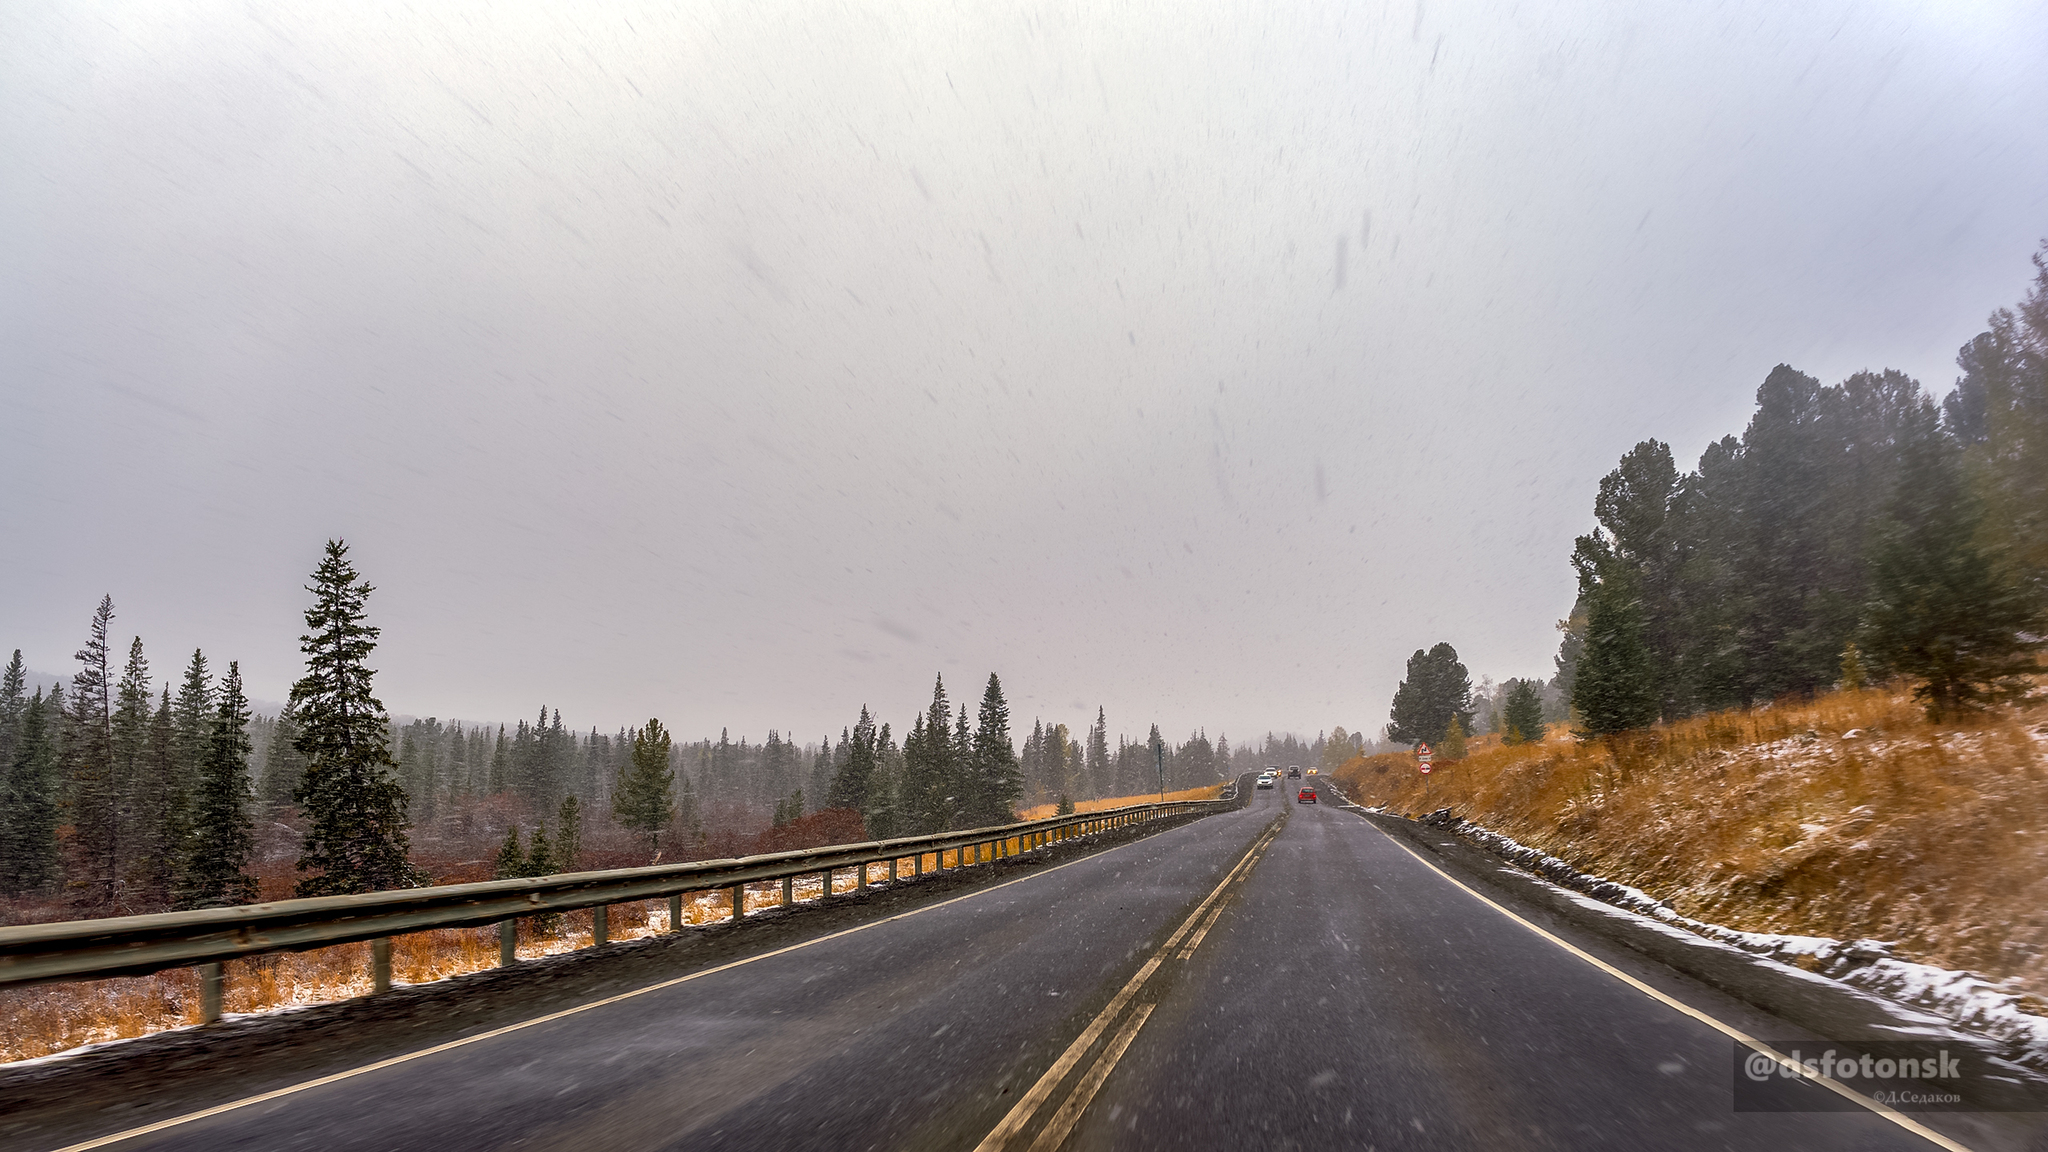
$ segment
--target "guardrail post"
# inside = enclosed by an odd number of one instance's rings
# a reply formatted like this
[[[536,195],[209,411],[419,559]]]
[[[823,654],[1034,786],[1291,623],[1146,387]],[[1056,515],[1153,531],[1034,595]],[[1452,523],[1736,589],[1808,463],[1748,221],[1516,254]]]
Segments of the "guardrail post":
[[[781,899],[783,908],[791,907],[795,903],[794,888],[794,876],[784,876],[781,882]]]
[[[868,888],[868,862],[864,861],[855,866],[856,876],[855,890],[860,891]]]
[[[599,905],[592,909],[593,921],[593,947],[604,946],[608,941],[608,906]]]
[[[888,879],[891,884],[895,883],[898,879],[899,866],[900,862],[899,858],[892,856],[889,861],[889,872]]]
[[[670,930],[671,934],[680,932],[683,926],[682,908],[683,898],[681,892],[670,896],[668,900],[670,923]]]
[[[731,919],[735,924],[744,918],[745,912],[744,884],[735,884],[730,888],[731,911]]]
[[[202,1023],[217,1023],[221,1019],[223,1006],[223,966],[219,961],[201,965],[201,1005]]]
[[[920,877],[924,874],[924,854],[921,850],[914,858],[913,871],[913,875]]]
[[[499,922],[500,944],[500,967],[510,967],[516,962],[517,922],[516,918],[509,918]]]
[[[391,984],[391,941],[388,936],[371,940],[371,969],[373,992],[380,993],[389,991]]]

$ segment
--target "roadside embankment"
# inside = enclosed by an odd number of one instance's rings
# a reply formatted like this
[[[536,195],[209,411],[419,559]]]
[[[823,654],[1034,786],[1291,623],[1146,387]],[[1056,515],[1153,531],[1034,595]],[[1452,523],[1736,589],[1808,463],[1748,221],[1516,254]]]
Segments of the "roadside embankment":
[[[1593,876],[1640,890],[1682,916],[1743,932],[1884,942],[1898,960],[1978,973],[2034,1014],[2048,1006],[2048,707],[2011,708],[1958,723],[1932,725],[1903,691],[1875,689],[1828,694],[1813,701],[1703,716],[1621,738],[1581,742],[1557,731],[1545,742],[1512,747],[1477,741],[1469,757],[1422,775],[1409,755],[1357,758],[1337,770],[1336,782],[1356,802],[1415,818],[1443,809]],[[1817,972],[1837,961],[1817,953],[1794,961]]]

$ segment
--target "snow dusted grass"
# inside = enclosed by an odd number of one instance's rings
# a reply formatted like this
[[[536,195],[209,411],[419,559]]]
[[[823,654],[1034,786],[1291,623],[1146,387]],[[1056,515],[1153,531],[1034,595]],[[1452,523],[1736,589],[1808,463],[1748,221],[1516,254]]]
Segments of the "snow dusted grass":
[[[0,990],[0,1062],[37,1058],[80,1047],[200,1023],[200,983],[197,969],[181,969],[139,977]],[[229,963],[225,971],[224,1008],[229,1014],[271,1011],[367,995],[371,990],[369,943],[356,943],[300,953],[277,953]],[[417,984],[496,966],[500,958],[497,927],[420,932],[393,938],[392,971],[394,983]],[[590,947],[593,937],[590,911],[563,913],[554,932],[541,935],[533,918],[521,921],[518,956],[528,959]],[[631,940],[670,931],[666,901],[613,905],[608,914],[608,935],[614,940]],[[698,925],[728,920],[731,910],[727,892],[694,893],[683,900],[684,923]],[[781,906],[780,882],[748,886],[745,905],[750,913]],[[796,878],[792,887],[799,902],[822,896],[821,878],[815,874]],[[841,869],[833,877],[834,893],[852,892],[857,881],[852,869]],[[869,865],[870,884],[887,881],[887,864]],[[899,860],[899,876],[912,875],[913,859]],[[947,852],[944,866],[959,866],[959,852]],[[927,871],[937,863],[929,852],[925,857]]]
[[[1574,868],[1644,890],[1681,915],[1751,933],[1887,943],[1898,968],[1899,998],[1913,1000],[1940,970],[1986,974],[1985,996],[2012,996],[2025,1011],[2039,1013],[2048,982],[2048,709],[2038,704],[1937,727],[1901,689],[1832,693],[1808,702],[1702,716],[1618,740],[1581,743],[1558,731],[1541,744],[1512,748],[1477,740],[1469,758],[1422,777],[1405,754],[1360,758],[1338,770],[1338,782],[1356,801],[1414,817],[1449,806],[1457,815],[1562,859]],[[1834,957],[1786,955],[1816,972],[1833,966]]]

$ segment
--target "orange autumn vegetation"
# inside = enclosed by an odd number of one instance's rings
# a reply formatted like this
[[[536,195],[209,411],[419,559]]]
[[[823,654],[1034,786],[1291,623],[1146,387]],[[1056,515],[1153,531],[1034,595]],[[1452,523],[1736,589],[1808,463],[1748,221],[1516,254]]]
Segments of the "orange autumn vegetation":
[[[1155,802],[1161,798],[1157,792],[1145,794],[1080,801],[1075,804],[1075,813],[1084,814],[1120,807]],[[1200,800],[1218,798],[1228,784],[1219,782],[1215,784],[1165,793],[1164,800],[1169,801]],[[1047,803],[1020,810],[1018,814],[1020,820],[1032,820],[1049,818],[1057,814],[1057,803]]]
[[[1494,736],[1472,742],[1467,758],[1423,776],[1407,752],[1354,758],[1334,774],[1350,799],[1415,817],[1440,808],[1564,859],[1579,869],[1641,888],[1690,916],[1740,929],[1892,941],[1902,957],[2009,979],[2034,992],[2048,991],[2048,714],[2041,702],[1934,725],[1903,687],[1829,693],[1813,700],[1706,715],[1611,739],[1579,742],[1556,725],[1543,743],[1504,748]]]

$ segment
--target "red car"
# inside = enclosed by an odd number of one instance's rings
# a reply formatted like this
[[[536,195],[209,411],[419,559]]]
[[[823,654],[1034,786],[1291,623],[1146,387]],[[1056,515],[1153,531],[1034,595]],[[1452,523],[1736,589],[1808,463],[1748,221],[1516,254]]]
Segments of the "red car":
[[[1303,788],[1298,792],[1297,803],[1318,803],[1318,798],[1317,794],[1313,789]]]

